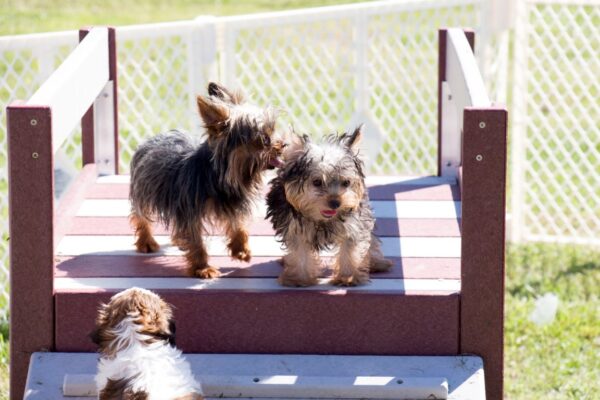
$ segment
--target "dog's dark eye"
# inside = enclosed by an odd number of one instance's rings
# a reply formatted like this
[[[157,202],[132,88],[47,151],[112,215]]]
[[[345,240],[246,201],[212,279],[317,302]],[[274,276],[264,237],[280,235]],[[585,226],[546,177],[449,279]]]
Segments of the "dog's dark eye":
[[[341,183],[344,188],[346,188],[350,186],[350,181],[348,180],[343,180],[342,183]]]
[[[267,135],[261,135],[261,141],[264,147],[265,146],[270,146],[271,142],[271,140],[269,136]]]
[[[314,179],[312,182],[313,186],[317,187],[321,187],[323,183],[321,179]]]

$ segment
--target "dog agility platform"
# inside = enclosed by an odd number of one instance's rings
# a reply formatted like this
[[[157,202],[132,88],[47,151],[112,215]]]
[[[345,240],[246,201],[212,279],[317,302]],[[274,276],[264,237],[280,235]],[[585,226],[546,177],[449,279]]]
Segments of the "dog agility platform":
[[[439,172],[437,176],[368,176],[367,183],[376,218],[376,234],[381,238],[384,255],[395,262],[390,272],[373,274],[368,285],[347,288],[328,285],[327,270],[318,286],[290,289],[277,284],[282,249],[264,215],[264,205],[258,205],[250,230],[251,263],[231,260],[218,230],[207,240],[211,264],[220,268],[224,276],[210,281],[187,277],[182,252],[170,244],[167,230],[157,225],[155,233],[161,252],[149,255],[135,253],[133,231],[129,224],[128,175],[118,175],[115,31],[104,27],[82,32],[80,45],[29,101],[8,106],[11,256],[11,399],[63,398],[62,386],[66,375],[84,374],[95,374],[96,348],[87,335],[93,330],[98,305],[122,289],[136,286],[154,290],[175,307],[178,346],[187,354],[197,376],[226,377],[243,388],[236,397],[253,397],[253,384],[243,380],[252,376],[294,376],[312,391],[322,383],[320,394],[290,390],[278,396],[293,398],[421,398],[390,392],[379,397],[380,390],[362,392],[357,377],[391,377],[411,388],[424,380],[437,391],[446,383],[446,394],[427,393],[424,398],[473,399],[502,399],[503,363],[504,217],[505,208],[506,110],[490,104],[472,53],[473,32],[446,28],[439,32]],[[82,118],[83,171],[54,207],[53,155],[78,119]],[[276,392],[260,387],[265,398]]]

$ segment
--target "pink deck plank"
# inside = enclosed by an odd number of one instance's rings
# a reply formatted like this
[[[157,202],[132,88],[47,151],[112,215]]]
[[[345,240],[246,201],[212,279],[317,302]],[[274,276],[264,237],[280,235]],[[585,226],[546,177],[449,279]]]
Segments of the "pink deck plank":
[[[58,258],[54,277],[178,277],[185,276],[185,262],[183,257],[171,256],[142,257],[133,256],[81,256],[77,257],[64,257]],[[371,274],[373,279],[397,278],[414,279],[426,278],[431,279],[460,279],[460,258],[392,258],[394,265],[391,271],[384,273]],[[254,257],[249,264],[233,260],[228,257],[212,257],[210,261],[214,265],[220,268],[225,277],[274,278],[280,274],[282,268],[277,257]],[[329,269],[323,276],[330,276]]]
[[[419,186],[400,183],[380,185],[373,185],[369,187],[369,196],[371,200],[459,200],[460,194],[457,185],[451,185],[445,184],[441,185]],[[129,185],[124,183],[99,183],[92,186],[88,192],[87,198],[94,199],[128,199]],[[266,194],[267,188],[264,189]]]
[[[375,232],[380,237],[398,237],[402,236],[409,237],[460,237],[459,221],[450,219],[402,219],[382,218],[377,220]],[[72,222],[68,231],[69,235],[133,235],[133,231],[127,218],[123,217],[75,217]],[[257,219],[250,226],[250,235],[257,236],[272,236],[274,233],[270,221]],[[161,235],[169,234],[165,227],[158,225],[155,228],[155,233]],[[215,236],[223,233],[217,228],[208,230],[210,234]]]
[[[179,291],[159,290],[158,293],[175,306],[175,317],[177,324],[177,344],[184,352],[201,353],[246,353],[303,354],[437,355],[456,354],[458,350],[458,315],[459,295],[425,295],[403,296],[384,294],[347,293],[342,295],[304,291],[284,291],[272,293],[248,292],[233,292]],[[106,302],[113,293],[56,293],[56,351],[96,351],[88,336],[94,326],[94,320],[99,303]]]

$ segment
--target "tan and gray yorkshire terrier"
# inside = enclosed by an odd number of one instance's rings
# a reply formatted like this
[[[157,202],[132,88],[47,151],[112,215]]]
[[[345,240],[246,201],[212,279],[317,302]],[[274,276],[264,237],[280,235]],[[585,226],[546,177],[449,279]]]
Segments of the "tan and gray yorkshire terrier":
[[[369,202],[362,162],[358,156],[358,146],[361,136],[361,126],[353,132],[327,136],[317,144],[307,136],[292,135],[292,142],[286,150],[284,166],[279,169],[276,178],[272,180],[270,190],[267,196],[267,216],[288,252],[283,258],[283,271],[279,278],[280,283],[287,286],[307,286],[316,284],[322,268],[319,252],[337,247],[337,253],[333,267],[332,285],[351,286],[363,284],[369,281],[369,272],[387,271],[393,264],[383,257],[379,240],[373,233],[375,218]]]
[[[196,380],[189,365],[179,350],[175,346],[174,339],[175,331],[171,306],[151,291],[134,287],[118,293],[111,298],[108,304],[104,304],[100,307],[96,322],[96,329],[91,336],[94,342],[99,345],[100,358],[95,379],[100,400],[124,399],[129,400],[203,400],[201,386]]]
[[[140,253],[158,252],[159,246],[152,235],[151,224],[155,218],[170,229],[172,242],[184,251],[190,275],[202,278],[214,278],[220,275],[219,271],[208,264],[208,254],[202,239],[208,225],[216,225],[224,228],[228,240],[227,244],[231,257],[248,262],[251,258],[247,227],[255,202],[260,197],[264,171],[283,165],[281,157],[284,143],[275,131],[276,113],[271,107],[260,108],[245,102],[242,95],[215,83],[209,83],[208,88],[209,97],[197,96],[199,111],[206,128],[206,140],[199,144],[185,133],[174,131],[159,135],[142,144],[135,153],[131,162],[130,198],[132,206],[130,218],[137,237],[136,248]]]

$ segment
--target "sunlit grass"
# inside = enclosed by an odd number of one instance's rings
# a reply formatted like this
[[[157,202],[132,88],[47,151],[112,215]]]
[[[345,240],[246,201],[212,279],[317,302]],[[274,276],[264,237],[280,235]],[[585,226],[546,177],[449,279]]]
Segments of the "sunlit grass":
[[[223,0],[176,0],[172,1],[146,0],[137,1],[126,8],[121,0],[107,0],[103,1],[87,0],[72,1],[68,0],[0,0],[0,35],[66,30],[78,29],[87,25],[111,25],[115,26],[181,20],[189,20],[201,15],[227,15],[331,5],[357,2],[359,0],[255,0],[245,1]]]
[[[600,391],[600,313],[600,251],[578,246],[537,244],[533,245],[510,246],[507,255],[506,315],[505,326],[505,379],[507,399],[594,399]],[[547,293],[555,293],[559,298],[559,306],[556,319],[546,326],[538,326],[528,320],[536,299]]]
[[[8,330],[8,324],[4,322],[0,324],[0,400],[8,399],[9,379],[9,353]]]

